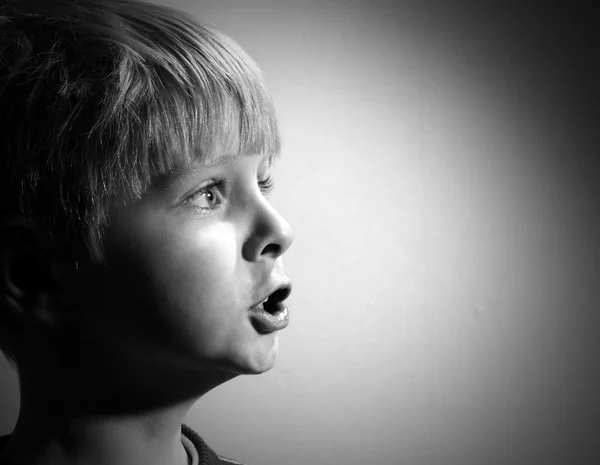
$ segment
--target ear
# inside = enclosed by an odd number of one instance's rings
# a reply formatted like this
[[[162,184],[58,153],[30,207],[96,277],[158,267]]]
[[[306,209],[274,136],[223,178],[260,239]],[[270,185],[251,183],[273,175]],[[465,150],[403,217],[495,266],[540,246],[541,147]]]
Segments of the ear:
[[[76,267],[76,262],[60,256],[51,240],[21,218],[0,218],[0,295],[7,308],[16,317],[38,326],[51,327],[60,326],[69,321],[71,316],[64,299]]]

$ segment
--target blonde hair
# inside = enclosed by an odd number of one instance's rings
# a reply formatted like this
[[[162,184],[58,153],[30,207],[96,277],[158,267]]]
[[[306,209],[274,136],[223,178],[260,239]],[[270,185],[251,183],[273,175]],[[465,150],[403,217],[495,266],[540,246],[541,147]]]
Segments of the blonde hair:
[[[129,201],[138,199],[153,181],[195,160],[209,161],[218,154],[219,145],[233,134],[239,137],[239,153],[277,155],[280,149],[280,137],[273,105],[260,70],[254,61],[228,37],[172,8],[130,0],[53,0],[31,1],[24,0],[0,7],[0,210],[4,213],[19,213],[58,241],[67,243],[83,239],[92,258],[103,260],[102,233],[108,223],[108,206],[116,200]]]

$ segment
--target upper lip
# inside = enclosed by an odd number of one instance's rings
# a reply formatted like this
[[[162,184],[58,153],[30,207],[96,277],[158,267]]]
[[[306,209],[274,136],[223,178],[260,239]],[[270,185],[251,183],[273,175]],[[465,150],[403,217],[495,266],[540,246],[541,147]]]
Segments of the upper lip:
[[[260,300],[255,303],[252,307],[260,306],[259,305],[268,299],[272,303],[276,303],[281,302],[287,299],[291,293],[292,289],[292,285],[290,281],[286,281],[276,286],[272,287],[270,291]]]

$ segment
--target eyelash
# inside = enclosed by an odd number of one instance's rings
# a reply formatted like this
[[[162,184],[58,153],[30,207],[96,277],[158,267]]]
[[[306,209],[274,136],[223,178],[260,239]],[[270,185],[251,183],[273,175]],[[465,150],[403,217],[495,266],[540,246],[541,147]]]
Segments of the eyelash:
[[[258,182],[259,187],[261,191],[264,195],[266,195],[271,192],[274,188],[274,182],[272,176],[268,176],[265,180],[259,181]]]
[[[223,193],[226,190],[227,182],[225,178],[219,178],[210,183],[199,190],[186,199],[185,204],[189,204],[201,196],[205,195],[213,190],[216,190]],[[270,176],[265,179],[257,182],[261,191],[265,196],[274,189],[274,184],[272,176]],[[191,205],[195,208],[202,211],[212,210],[216,208],[216,206],[211,208],[201,207],[195,205]],[[219,201],[217,205],[218,205],[222,202]]]

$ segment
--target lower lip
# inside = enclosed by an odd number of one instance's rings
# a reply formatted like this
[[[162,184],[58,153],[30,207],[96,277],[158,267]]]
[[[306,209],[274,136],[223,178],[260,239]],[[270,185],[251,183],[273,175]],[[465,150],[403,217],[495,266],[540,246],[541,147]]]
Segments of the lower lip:
[[[287,306],[282,302],[280,302],[272,313],[265,311],[261,306],[253,307],[249,309],[253,325],[259,333],[270,333],[284,329],[289,323],[289,312]]]

